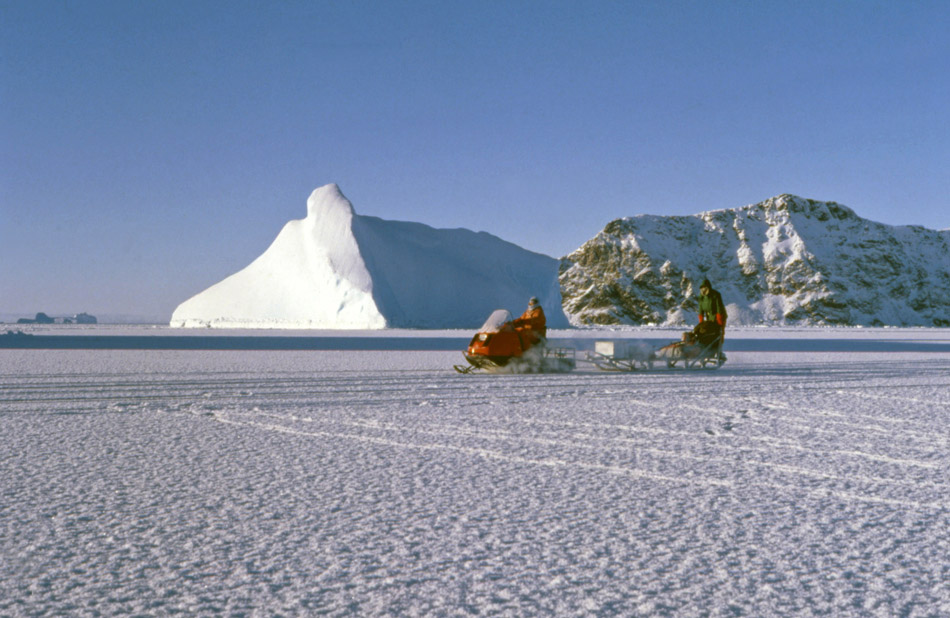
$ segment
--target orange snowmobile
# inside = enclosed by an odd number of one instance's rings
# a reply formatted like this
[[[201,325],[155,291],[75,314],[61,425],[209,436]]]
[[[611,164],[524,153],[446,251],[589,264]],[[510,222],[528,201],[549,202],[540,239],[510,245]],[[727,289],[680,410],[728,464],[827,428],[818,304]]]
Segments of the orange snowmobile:
[[[575,368],[574,350],[566,348],[549,348],[545,336],[539,332],[513,319],[509,311],[499,308],[493,312],[485,323],[472,338],[464,355],[470,366],[455,365],[455,369],[461,373],[470,373],[475,370],[496,371],[507,368],[514,373],[569,371]]]

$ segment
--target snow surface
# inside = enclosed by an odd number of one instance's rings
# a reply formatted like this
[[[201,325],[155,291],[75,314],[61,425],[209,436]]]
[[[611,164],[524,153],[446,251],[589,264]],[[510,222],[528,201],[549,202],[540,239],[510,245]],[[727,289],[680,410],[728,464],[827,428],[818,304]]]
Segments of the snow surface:
[[[950,331],[940,329],[733,329],[727,339],[728,364],[716,372],[601,373],[586,367],[560,375],[459,375],[450,369],[460,352],[328,351],[311,352],[103,351],[0,350],[0,615],[299,615],[739,615],[932,616],[950,613]],[[643,332],[566,332],[563,336],[638,338]],[[913,351],[887,352],[895,342]]]
[[[531,252],[489,234],[460,229],[437,229],[418,223],[392,221],[357,215],[336,184],[316,188],[307,201],[307,218],[288,222],[270,247],[250,265],[177,306],[169,323],[175,327],[380,329],[388,327],[438,328],[476,328],[492,310],[503,307],[519,314],[532,296],[540,298],[551,326],[566,326],[557,278],[558,260]]]

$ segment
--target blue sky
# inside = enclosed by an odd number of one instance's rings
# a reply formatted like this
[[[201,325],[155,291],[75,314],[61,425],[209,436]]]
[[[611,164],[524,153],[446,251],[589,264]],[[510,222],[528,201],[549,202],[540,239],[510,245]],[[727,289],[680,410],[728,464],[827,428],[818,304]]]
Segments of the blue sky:
[[[873,221],[950,228],[950,2],[683,2],[453,2],[163,2],[0,1],[0,312],[137,314],[167,319],[177,304],[246,265],[266,249],[286,221],[304,217],[306,198],[315,187],[336,181],[360,214],[487,231],[526,248],[559,257],[578,247],[615,218],[638,214],[681,215],[750,204],[784,192],[846,204]]]

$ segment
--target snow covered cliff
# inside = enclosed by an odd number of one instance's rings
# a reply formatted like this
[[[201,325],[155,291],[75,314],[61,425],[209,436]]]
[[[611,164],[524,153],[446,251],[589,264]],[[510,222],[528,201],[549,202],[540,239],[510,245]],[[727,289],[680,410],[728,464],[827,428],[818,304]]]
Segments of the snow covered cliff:
[[[706,276],[723,295],[732,324],[778,324],[950,326],[950,231],[936,231],[914,226],[893,227],[863,219],[847,207],[831,202],[820,202],[783,194],[755,205],[682,217],[639,216],[615,220],[583,246],[560,261],[560,280],[565,312],[573,324],[678,324],[695,321],[698,283]]]
[[[435,229],[419,223],[389,221],[357,214],[335,183],[314,190],[307,203],[307,218],[288,222],[268,249],[250,265],[179,305],[171,317],[172,327],[372,329],[391,327],[420,328],[477,328],[493,309],[501,308],[520,313],[531,296],[537,296],[545,309],[550,327],[568,326],[561,305],[556,259],[528,251],[489,234],[461,229]]]

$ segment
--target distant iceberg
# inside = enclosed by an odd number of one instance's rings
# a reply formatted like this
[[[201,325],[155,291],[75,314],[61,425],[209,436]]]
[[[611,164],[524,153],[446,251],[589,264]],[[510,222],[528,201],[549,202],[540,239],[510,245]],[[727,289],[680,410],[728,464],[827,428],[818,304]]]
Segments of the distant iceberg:
[[[182,303],[173,313],[170,325],[180,327],[328,329],[437,328],[476,328],[493,309],[506,308],[519,313],[531,296],[538,296],[547,314],[549,327],[567,327],[569,322],[563,313],[558,280],[559,260],[526,250],[486,233],[460,229],[437,229],[418,223],[390,221],[357,215],[336,184],[316,188],[307,201],[307,218],[288,222],[268,249],[248,266]]]

